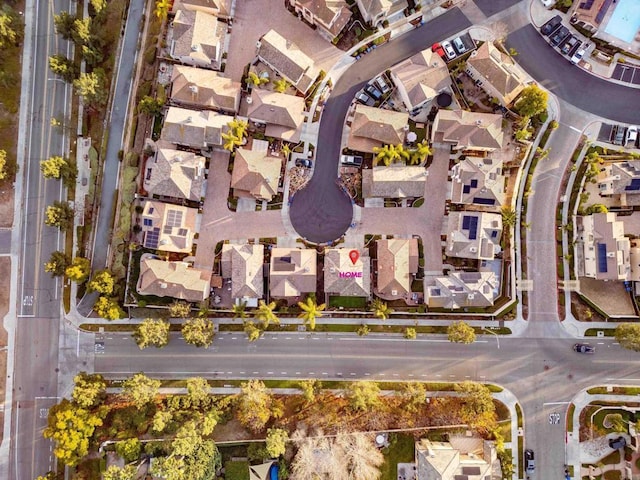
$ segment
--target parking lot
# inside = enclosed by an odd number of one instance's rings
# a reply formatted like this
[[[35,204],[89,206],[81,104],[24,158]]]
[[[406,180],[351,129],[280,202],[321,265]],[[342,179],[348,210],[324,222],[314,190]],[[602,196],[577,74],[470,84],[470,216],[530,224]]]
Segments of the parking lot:
[[[640,66],[629,64],[616,63],[612,77],[614,79],[633,84],[640,85]]]

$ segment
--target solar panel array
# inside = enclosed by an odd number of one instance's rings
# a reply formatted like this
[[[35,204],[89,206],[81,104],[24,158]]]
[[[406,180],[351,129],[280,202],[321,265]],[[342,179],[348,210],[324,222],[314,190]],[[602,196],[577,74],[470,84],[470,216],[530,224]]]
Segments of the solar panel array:
[[[477,188],[478,184],[478,180],[476,179],[472,179],[470,183],[471,188]]]
[[[473,203],[481,205],[494,205],[495,203],[495,199],[485,198],[474,197],[473,199]]]
[[[640,178],[634,178],[629,185],[628,184],[625,188],[626,191],[636,191],[640,190]]]
[[[182,216],[183,212],[178,210],[168,210],[165,225],[172,227],[179,227],[182,223]]]
[[[608,269],[607,266],[607,251],[606,244],[598,243],[598,269],[600,273],[606,273]]]
[[[160,230],[159,228],[155,228],[151,231],[146,232],[145,237],[145,246],[146,248],[150,248],[157,249],[159,241],[159,236]]]

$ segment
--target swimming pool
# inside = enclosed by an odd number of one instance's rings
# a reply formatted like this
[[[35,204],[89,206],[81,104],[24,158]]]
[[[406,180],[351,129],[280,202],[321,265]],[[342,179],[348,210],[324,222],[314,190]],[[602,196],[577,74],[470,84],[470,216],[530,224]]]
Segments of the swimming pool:
[[[640,28],[640,2],[637,0],[618,0],[613,13],[605,29],[605,32],[622,40],[628,43],[632,42],[636,34]]]

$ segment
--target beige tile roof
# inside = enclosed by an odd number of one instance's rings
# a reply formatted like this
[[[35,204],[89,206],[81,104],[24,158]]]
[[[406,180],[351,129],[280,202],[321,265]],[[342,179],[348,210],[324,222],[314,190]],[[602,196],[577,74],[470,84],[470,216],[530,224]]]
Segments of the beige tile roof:
[[[482,158],[469,156],[452,167],[451,194],[452,203],[482,205],[490,207],[499,207],[503,204],[505,197],[505,179],[502,168],[502,161],[486,157]]]
[[[370,270],[370,258],[366,250],[359,250],[360,255],[358,259],[354,264],[349,257],[349,252],[353,249],[345,248],[334,248],[325,250],[324,265],[324,289],[326,294],[342,296],[351,296],[370,297],[370,291],[371,274]]]
[[[447,66],[440,56],[429,49],[424,50],[391,68],[391,76],[407,109],[412,110],[431,100],[443,91],[448,89],[452,83]]]
[[[282,163],[282,158],[269,156],[268,152],[249,150],[242,148],[236,150],[231,183],[231,188],[234,189],[234,195],[239,196],[249,194],[259,200],[264,200],[271,201],[277,193]]]
[[[375,197],[384,198],[401,198],[422,197],[425,193],[426,171],[424,167],[418,166],[406,166],[393,164],[389,166],[374,167],[371,169],[364,169],[362,172],[362,178],[363,198],[370,198]]]
[[[193,268],[186,262],[168,262],[143,255],[140,262],[140,273],[136,289],[140,295],[152,295],[160,297],[170,297],[195,302],[201,301],[209,297],[210,287],[210,273]]]
[[[143,205],[142,222],[142,230],[144,237],[143,243],[144,247],[163,251],[183,253],[191,253],[196,230],[198,211],[193,208],[165,203],[160,201],[146,200]]]
[[[578,246],[576,250],[578,254],[578,267],[579,275],[600,280],[627,280],[631,271],[630,262],[630,240],[625,236],[624,223],[617,219],[617,214],[609,212],[577,217]]]
[[[503,148],[504,136],[502,129],[502,116],[498,114],[479,113],[460,110],[439,110],[434,122],[432,130],[432,142],[444,142],[451,143],[457,148],[492,150]]]
[[[495,449],[492,443],[480,440],[482,446],[473,452],[466,452],[454,447],[453,442],[439,442],[422,439],[415,444],[416,468],[416,478],[420,480],[451,480],[455,479],[476,480],[496,480],[501,478],[498,464],[495,460]],[[468,443],[478,444],[478,442],[468,442],[476,439],[464,439]]]
[[[171,44],[171,56],[180,61],[206,67],[217,67],[216,62],[221,58],[221,38],[227,27],[214,16],[200,11],[178,10],[173,21],[173,38]]]
[[[270,288],[271,296],[279,298],[294,297],[300,296],[305,293],[316,292],[317,264],[317,253],[315,249],[286,248],[272,248],[271,252],[270,271]]]
[[[171,100],[179,104],[197,106],[204,108],[217,109],[235,113],[239,106],[241,90],[241,84],[221,76],[217,73],[209,70],[179,65],[173,65]]]
[[[161,139],[174,144],[187,146],[194,148],[206,148],[212,146],[219,146],[223,144],[222,136],[220,136],[228,130],[227,124],[232,121],[234,117],[209,110],[203,111],[196,111],[173,106],[168,108],[164,121],[161,133]]]
[[[607,163],[603,165],[603,170],[598,174],[599,192],[602,195],[636,195],[640,194],[640,187],[636,187],[640,181],[640,161],[626,160],[627,161]]]
[[[202,197],[205,180],[205,158],[189,152],[159,147],[154,158],[149,158],[146,163],[146,169],[143,185],[148,194],[195,201],[199,201]]]
[[[434,277],[430,280],[435,284],[425,287],[425,303],[432,308],[457,309],[467,307],[486,307],[491,306],[498,295],[498,280],[493,270],[484,272],[451,272],[446,276]]]
[[[174,0],[172,12],[176,12],[179,10],[200,11],[221,17],[229,17],[231,12],[231,6],[232,0]]]
[[[394,296],[399,298],[411,293],[411,283],[418,269],[418,243],[416,238],[409,239],[391,239],[379,240],[376,242],[377,250],[377,287],[378,291],[386,296]]]
[[[357,0],[359,9],[365,21],[370,22],[371,20],[379,17],[383,18],[402,9],[407,7],[407,0]]]
[[[404,142],[405,136],[405,129],[408,124],[408,113],[404,113],[370,107],[362,105],[356,105],[350,130],[347,146],[351,149],[364,152],[373,152],[373,147],[379,147],[386,144],[395,145]]]
[[[511,57],[503,53],[491,42],[486,42],[471,55],[467,61],[467,68],[471,67],[472,77],[483,82],[482,88],[486,89],[486,83],[490,84],[499,95],[506,106],[511,103],[525,87],[526,75],[518,65],[513,61]]]
[[[231,294],[232,298],[263,298],[263,293],[264,277],[263,273],[264,251],[264,245],[240,244],[224,244],[222,249],[221,264],[223,278],[227,279],[231,279]]]
[[[500,239],[502,232],[502,219],[501,214],[481,212],[450,212],[448,216],[447,235],[445,254],[450,257],[492,260],[500,248]]]
[[[310,57],[300,50],[298,46],[285,38],[274,30],[270,30],[259,40],[257,55],[260,60],[272,68],[291,83],[295,88],[304,94],[307,92],[319,74],[319,69],[315,67],[314,61]]]
[[[250,120],[267,124],[267,128],[273,127],[272,133],[266,133],[270,136],[275,136],[290,141],[299,141],[301,130],[305,117],[303,113],[305,108],[304,99],[296,96],[254,88],[251,95],[251,102],[247,114]]]
[[[297,8],[305,9],[313,15],[314,24],[322,28],[333,37],[337,36],[347,24],[353,13],[349,9],[345,0],[294,0],[294,7]]]

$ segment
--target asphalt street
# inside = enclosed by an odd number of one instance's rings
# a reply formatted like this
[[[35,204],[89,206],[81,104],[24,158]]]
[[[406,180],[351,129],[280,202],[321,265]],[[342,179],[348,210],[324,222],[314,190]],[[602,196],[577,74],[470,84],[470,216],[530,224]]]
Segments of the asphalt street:
[[[352,221],[353,209],[351,199],[337,186],[338,166],[341,150],[340,146],[346,113],[357,91],[372,78],[389,67],[411,56],[436,42],[470,26],[469,22],[459,9],[455,8],[425,25],[388,43],[366,55],[349,67],[336,84],[325,106],[320,125],[314,174],[307,186],[296,194],[290,206],[290,218],[293,226],[300,236],[314,242],[329,242],[337,239],[346,232]]]
[[[64,197],[61,182],[43,179],[38,163],[52,155],[65,155],[70,140],[67,122],[70,116],[71,87],[49,72],[47,56],[59,53],[71,56],[71,45],[56,36],[53,25],[53,14],[70,8],[70,0],[58,0],[50,2],[27,2],[27,9],[34,8],[32,38],[27,40],[33,42],[33,61],[30,79],[23,84],[31,87],[28,126],[28,142],[24,165],[24,198],[15,200],[23,202],[22,228],[21,235],[22,245],[19,269],[18,302],[18,315],[15,340],[15,367],[13,377],[13,395],[11,447],[7,465],[2,465],[2,471],[9,471],[9,479],[30,480],[54,467],[54,461],[50,441],[42,438],[42,430],[46,424],[48,408],[57,402],[57,376],[60,311],[60,283],[42,270],[52,251],[60,250],[62,237],[57,228],[44,226],[44,211],[46,206]],[[63,123],[62,127],[54,127],[50,122],[54,118]]]

